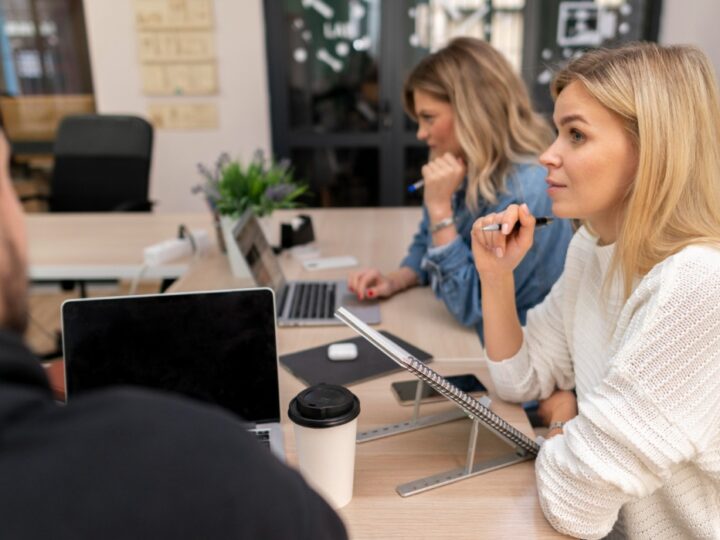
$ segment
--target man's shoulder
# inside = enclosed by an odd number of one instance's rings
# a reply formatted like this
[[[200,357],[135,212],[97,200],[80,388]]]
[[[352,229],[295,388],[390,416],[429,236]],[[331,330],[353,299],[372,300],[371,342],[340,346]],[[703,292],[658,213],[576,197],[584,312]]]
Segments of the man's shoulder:
[[[0,452],[0,468],[11,487],[9,500],[0,493],[0,515],[24,528],[23,508],[47,508],[46,493],[61,493],[71,485],[74,503],[68,507],[48,510],[44,520],[48,523],[62,523],[67,530],[90,530],[100,533],[107,521],[127,521],[136,524],[121,535],[102,535],[108,538],[141,536],[167,538],[180,536],[212,538],[235,537],[276,537],[299,538],[327,529],[342,539],[344,533],[341,521],[321,498],[311,490],[297,472],[285,466],[247,433],[241,420],[219,408],[158,393],[128,387],[90,393],[71,401],[67,406],[46,407],[33,418],[25,418],[11,443],[24,445],[23,456]],[[132,516],[144,513],[149,517],[143,524],[132,520]],[[103,509],[90,516],[82,509],[90,505]],[[43,484],[43,490],[23,488]],[[22,471],[14,465],[22,461]],[[111,502],[123,500],[122,506]]]

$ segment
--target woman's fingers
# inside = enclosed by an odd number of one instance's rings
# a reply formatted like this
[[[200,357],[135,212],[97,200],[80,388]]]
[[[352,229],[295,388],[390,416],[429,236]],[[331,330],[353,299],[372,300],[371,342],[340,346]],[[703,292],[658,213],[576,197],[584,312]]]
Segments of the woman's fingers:
[[[359,299],[363,299],[367,297],[367,293],[369,288],[375,286],[381,278],[381,275],[379,271],[375,269],[369,269],[361,275],[357,282],[357,286],[355,291]]]
[[[517,241],[519,246],[526,251],[532,246],[534,236],[535,222],[536,222],[535,217],[531,214],[527,204],[522,204],[519,210],[518,216],[521,226],[517,236]]]
[[[497,243],[498,237],[493,231],[484,230],[489,226],[498,224],[501,216],[501,214],[489,214],[476,220],[473,226],[473,235],[479,245],[489,252],[496,253],[496,248],[499,247]]]

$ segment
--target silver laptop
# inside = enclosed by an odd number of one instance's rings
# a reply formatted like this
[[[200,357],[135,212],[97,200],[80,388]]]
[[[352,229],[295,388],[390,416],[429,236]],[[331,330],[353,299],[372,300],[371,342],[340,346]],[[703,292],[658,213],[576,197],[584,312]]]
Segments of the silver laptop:
[[[115,385],[134,385],[174,392],[223,407],[240,418],[239,426],[249,430],[283,461],[285,454],[281,428],[274,295],[269,288],[70,300],[62,304],[62,324],[67,400],[71,401],[84,392]]]
[[[318,281],[286,281],[277,258],[263,232],[255,216],[248,212],[238,222],[233,231],[233,238],[238,251],[237,257],[242,257],[257,286],[270,287],[275,291],[277,299],[277,318],[279,326],[322,326],[343,324],[333,316],[338,307],[344,307],[367,324],[379,324],[381,320],[379,304],[375,301],[360,301],[348,290],[346,280]]]

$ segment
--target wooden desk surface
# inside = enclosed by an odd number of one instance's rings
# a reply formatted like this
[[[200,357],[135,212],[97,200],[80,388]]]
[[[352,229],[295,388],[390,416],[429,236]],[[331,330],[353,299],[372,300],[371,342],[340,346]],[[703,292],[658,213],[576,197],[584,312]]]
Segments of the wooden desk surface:
[[[30,279],[133,279],[143,265],[143,249],[152,244],[177,237],[179,224],[183,224],[192,229],[205,229],[213,240],[215,235],[211,225],[211,216],[207,214],[95,213],[44,213],[26,215],[29,244]],[[150,269],[144,275],[149,278],[181,276],[188,269],[187,261],[180,261]]]
[[[397,485],[461,466],[465,463],[470,425],[470,420],[462,420],[414,432],[357,445],[354,494],[352,502],[340,511],[352,538],[560,538],[542,515],[537,499],[533,462],[521,463],[407,498],[400,497],[395,490]],[[445,375],[473,372],[492,390],[492,385],[483,362],[481,346],[474,331],[459,326],[428,288],[414,288],[381,303],[382,323],[378,328],[385,329],[430,352],[437,358],[433,368]],[[397,267],[419,223],[420,210],[416,208],[397,209],[343,209],[302,211],[312,216],[317,240],[323,256],[354,255],[362,266],[375,266],[387,271]],[[413,378],[408,373],[399,372],[349,387],[361,400],[360,430],[410,419],[412,408],[398,405],[390,391],[391,381]],[[187,274],[178,280],[171,290],[184,291],[241,287],[250,285],[231,276],[227,259],[215,253],[193,264]],[[279,353],[283,354],[356,336],[348,327],[340,326],[315,328],[280,328],[278,332]],[[290,463],[295,463],[294,438],[286,409],[291,398],[304,388],[303,384],[281,367],[280,382],[283,423]],[[280,256],[287,278],[319,279],[344,277],[352,268],[308,272],[287,252]],[[520,407],[494,399],[492,408],[517,428],[534,437],[526,416]],[[487,431],[481,430],[477,458],[498,456],[512,450]],[[452,409],[453,404],[441,403],[421,407],[424,415]],[[273,215],[276,221],[298,212],[279,212]]]
[[[395,490],[397,485],[464,465],[471,422],[462,420],[358,445],[353,501],[340,511],[352,538],[560,538],[544,518],[538,505],[532,461],[521,463],[407,498],[400,497]],[[206,228],[213,237],[209,215],[115,214],[87,215],[28,216],[32,265],[64,265],[68,267],[138,264],[145,246],[174,236],[180,221],[193,228]],[[481,358],[481,348],[475,332],[456,323],[428,288],[414,288],[381,303],[382,323],[378,328],[386,329],[435,355],[434,369],[445,375],[473,372],[487,385],[493,398],[493,388]],[[354,255],[362,266],[376,266],[387,272],[397,267],[419,223],[419,208],[396,209],[355,209],[311,210],[301,212],[312,215],[317,240],[323,256]],[[413,378],[403,371],[349,387],[361,400],[360,430],[409,419],[413,408],[398,405],[390,391],[390,382]],[[252,285],[231,276],[228,261],[214,249],[205,257],[190,264],[188,271],[171,287],[174,292],[242,287]],[[281,354],[355,336],[346,326],[314,328],[280,328],[277,336]],[[283,425],[290,464],[296,463],[293,429],[287,417],[287,405],[304,385],[281,367],[279,374]],[[308,272],[288,253],[281,254],[281,262],[288,278],[337,278],[346,276],[352,268]],[[492,408],[515,427],[532,437],[532,430],[521,408],[494,398]],[[507,453],[511,449],[483,429],[478,440],[478,460]],[[448,402],[422,406],[422,414],[432,414],[453,408]],[[298,212],[275,212],[274,220],[286,220]],[[62,378],[58,363],[51,369],[51,377]]]

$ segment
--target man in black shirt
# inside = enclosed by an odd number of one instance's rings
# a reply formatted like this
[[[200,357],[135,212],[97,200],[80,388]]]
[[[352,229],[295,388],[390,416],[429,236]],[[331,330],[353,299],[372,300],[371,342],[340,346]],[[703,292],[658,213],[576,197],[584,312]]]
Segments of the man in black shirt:
[[[338,516],[294,471],[279,462],[240,427],[239,420],[220,409],[156,393],[124,389],[94,392],[65,406],[54,402],[43,368],[21,341],[27,318],[26,275],[27,248],[21,209],[9,180],[7,143],[0,133],[0,537],[9,539],[70,538],[239,539],[345,539],[347,534]]]

